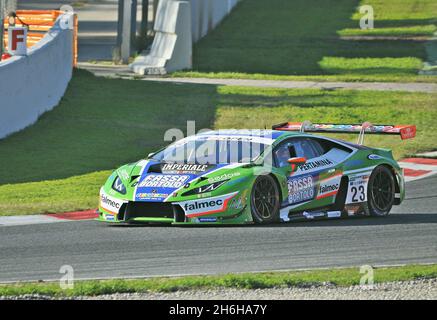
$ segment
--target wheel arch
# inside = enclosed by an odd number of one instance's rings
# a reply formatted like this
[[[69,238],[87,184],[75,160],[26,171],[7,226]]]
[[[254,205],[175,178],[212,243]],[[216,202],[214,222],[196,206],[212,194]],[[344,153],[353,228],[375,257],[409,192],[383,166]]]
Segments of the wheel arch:
[[[278,187],[279,193],[279,200],[281,204],[283,201],[282,188],[280,183],[277,177],[274,173],[270,172],[272,173],[267,174],[269,175],[273,178]]]
[[[341,211],[343,211],[345,207],[348,193],[349,177],[348,175],[344,175],[341,177],[339,190],[336,196],[335,195],[335,200],[332,206],[332,210]]]

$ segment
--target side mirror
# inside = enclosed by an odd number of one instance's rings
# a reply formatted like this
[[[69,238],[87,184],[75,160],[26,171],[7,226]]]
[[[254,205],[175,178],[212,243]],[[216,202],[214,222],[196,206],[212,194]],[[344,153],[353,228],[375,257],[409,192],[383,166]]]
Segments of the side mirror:
[[[147,159],[149,159],[155,154],[153,151],[151,154],[150,152],[147,156]]]
[[[287,162],[290,163],[291,167],[291,171],[294,172],[297,168],[297,167],[306,163],[307,159],[304,157],[295,157],[288,159]]]

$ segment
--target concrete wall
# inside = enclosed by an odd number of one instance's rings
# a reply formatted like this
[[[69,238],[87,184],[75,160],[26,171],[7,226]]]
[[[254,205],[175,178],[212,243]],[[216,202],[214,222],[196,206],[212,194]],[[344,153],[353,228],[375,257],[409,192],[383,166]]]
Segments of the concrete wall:
[[[192,68],[192,44],[198,41],[219,24],[225,16],[229,14],[239,0],[160,0],[157,11],[154,29],[156,35],[150,51],[147,55],[143,54],[136,58],[130,66],[133,71],[140,74],[163,74],[177,70],[188,69]]]
[[[73,29],[62,29],[60,25],[65,26],[64,19],[70,16],[62,15],[58,19],[55,25],[44,37],[40,42],[28,50],[28,56],[14,57],[0,62],[0,139],[20,130],[34,123],[40,115],[56,106],[64,94],[72,75],[73,64],[72,60],[73,48]]]
[[[219,24],[225,16],[227,16],[238,2],[240,0],[189,0],[191,5],[191,9],[192,33],[192,38],[194,43],[199,40],[207,34]]]

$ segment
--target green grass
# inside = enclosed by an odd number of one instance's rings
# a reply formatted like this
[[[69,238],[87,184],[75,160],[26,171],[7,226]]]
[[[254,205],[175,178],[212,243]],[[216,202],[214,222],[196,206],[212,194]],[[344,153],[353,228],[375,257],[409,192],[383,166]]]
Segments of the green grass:
[[[63,212],[94,208],[97,206],[99,188],[105,181],[111,170],[123,164],[145,158],[147,154],[168,143],[163,140],[166,129],[178,128],[185,132],[186,120],[194,120],[199,128],[212,127],[214,119],[216,90],[216,86],[183,85],[138,81],[97,78],[85,71],[76,70],[67,91],[60,104],[53,110],[46,113],[33,125],[0,141],[0,215],[14,215]]]
[[[419,59],[410,57],[406,58],[350,58],[328,57],[324,57],[319,63],[322,69],[331,74],[366,75],[374,75],[379,74],[384,75],[388,73],[393,76],[397,75],[401,76],[407,73],[414,73],[422,67],[422,61]]]
[[[53,213],[78,211],[97,208],[98,202],[99,190],[111,173],[111,171],[107,170],[61,179],[34,182],[0,185],[0,215],[17,215],[41,213]]]
[[[179,71],[171,74],[170,77],[179,78],[177,77],[197,78],[220,79],[241,79],[264,80],[296,81],[339,82],[398,82],[433,83],[437,83],[437,77],[432,75],[423,75],[413,76],[410,74],[385,74],[377,73],[373,74],[365,73],[330,74],[320,75],[303,75],[305,76],[271,74],[253,73],[231,72],[210,72],[188,71]]]
[[[434,122],[437,116],[437,94],[398,92],[382,92],[343,90],[332,91],[307,89],[303,90],[199,85],[181,85],[143,81],[97,78],[84,71],[77,71],[60,105],[50,112],[44,114],[36,124],[20,132],[0,141],[0,215],[13,215],[63,212],[89,209],[97,207],[99,189],[112,169],[126,163],[139,160],[160,146],[168,143],[163,141],[164,132],[171,128],[185,129],[187,120],[195,120],[197,130],[204,128],[260,128],[289,120],[297,121],[358,122],[371,121],[375,123],[416,124],[418,128],[417,139],[402,141],[397,137],[368,136],[365,143],[372,146],[392,148],[396,158],[437,148],[437,134]],[[354,142],[357,136],[340,136]]]
[[[103,294],[145,292],[171,292],[189,290],[219,288],[254,289],[316,285],[321,285],[326,282],[339,286],[359,285],[361,276],[358,268],[344,268],[336,269],[284,272],[231,274],[216,276],[189,276],[177,278],[157,278],[128,280],[120,279],[112,280],[78,281],[74,283],[74,289],[61,290],[59,283],[23,283],[0,285],[0,296],[15,296],[27,294],[38,294],[58,297],[73,296],[95,296]],[[374,283],[402,281],[437,277],[437,265],[411,265],[399,267],[374,268]]]
[[[387,136],[366,136],[365,144],[371,146],[389,148],[393,150],[395,158],[399,158],[412,155],[420,150],[431,150],[437,147],[437,133],[434,129],[435,127],[434,120],[437,116],[437,94],[397,92],[339,90],[331,91],[315,89],[294,90],[289,89],[229,87],[219,87],[220,99],[215,124],[215,128],[248,128],[271,127],[271,125],[287,121],[300,121],[309,120],[313,122],[360,123],[367,121],[377,124],[417,124],[417,138],[410,140],[401,141],[399,137]],[[337,135],[338,138],[355,141],[357,137],[348,135]]]
[[[342,36],[393,36],[399,37],[408,36],[425,36],[432,37],[437,30],[437,2],[433,0],[401,0],[362,0],[361,5],[371,5],[374,10],[374,29],[366,30],[359,29],[359,22],[361,15],[357,10],[352,17],[356,26],[353,28],[348,28],[338,31],[338,34]]]
[[[206,77],[269,79],[298,80],[373,81],[410,81],[437,82],[436,77],[417,75],[427,57],[424,42],[407,40],[342,40],[338,34],[355,33],[359,25],[356,12],[359,5],[369,3],[375,6],[376,26],[375,33],[382,32],[399,35],[410,35],[416,33],[430,35],[435,28],[437,9],[433,1],[403,0],[401,6],[398,1],[318,0],[297,0],[293,1],[273,0],[243,0],[229,16],[213,31],[195,45],[193,70],[188,72],[178,72],[173,76]],[[364,62],[369,61],[378,68],[370,67],[366,64],[355,66],[359,61]],[[331,61],[327,67],[324,63],[327,59]]]
[[[340,36],[379,36],[402,37],[432,37],[437,30],[437,26],[433,24],[428,24],[430,25],[416,26],[396,27],[378,28],[370,29],[348,28],[339,31],[336,33]]]
[[[433,0],[362,0],[359,5],[370,5],[374,8],[375,27],[383,26],[404,25],[407,20],[410,24],[414,23],[419,24],[425,24],[433,22],[437,22],[437,2]],[[356,21],[360,20],[361,16],[357,9],[352,18],[352,19]]]
[[[207,128],[212,126],[215,114],[216,86],[184,85],[115,79],[97,78],[86,71],[76,70],[66,93],[57,107],[41,116],[37,123],[0,141],[0,184],[59,179],[104,170],[114,169],[122,164],[143,158],[160,146],[169,144],[163,140],[165,131],[171,128],[179,128],[185,132],[186,120],[195,120],[198,127]]]

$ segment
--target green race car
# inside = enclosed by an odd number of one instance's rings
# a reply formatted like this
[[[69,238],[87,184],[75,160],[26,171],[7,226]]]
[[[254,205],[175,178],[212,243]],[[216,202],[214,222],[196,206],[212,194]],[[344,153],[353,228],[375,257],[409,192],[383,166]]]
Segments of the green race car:
[[[99,220],[112,223],[124,223],[227,224],[267,223],[342,217],[358,215],[387,216],[393,205],[401,204],[405,193],[403,171],[394,159],[390,150],[373,148],[363,146],[364,134],[398,134],[403,139],[414,138],[416,131],[416,126],[372,125],[368,123],[361,125],[317,124],[305,123],[285,123],[273,126],[272,130],[227,130],[211,131],[184,138],[135,163],[124,165],[112,173],[100,191]],[[310,133],[359,133],[359,142],[355,144]]]

